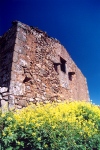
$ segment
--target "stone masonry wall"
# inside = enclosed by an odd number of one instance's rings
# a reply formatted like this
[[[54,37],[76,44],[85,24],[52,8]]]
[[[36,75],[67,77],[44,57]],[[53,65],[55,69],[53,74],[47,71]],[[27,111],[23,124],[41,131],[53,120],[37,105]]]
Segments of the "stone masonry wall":
[[[9,93],[9,89],[11,77],[11,69],[13,58],[13,52],[15,43],[16,33],[16,26],[12,26],[12,28],[7,31],[0,39],[0,106],[3,105],[8,105]]]
[[[89,99],[87,84],[86,79],[73,61],[64,47],[55,39],[51,38],[44,32],[36,28],[29,26],[17,21],[15,21],[12,28],[0,39],[0,43],[5,43],[0,45],[0,58],[2,58],[0,64],[0,82],[1,92],[0,90],[1,102],[9,101],[9,108],[21,108],[26,106],[30,102],[36,103],[39,102],[43,102],[45,103],[49,101],[70,100],[68,99],[77,100],[84,100],[88,101]],[[5,87],[9,88],[3,92],[2,91]],[[4,95],[7,95],[6,99],[4,99]],[[4,81],[3,78],[6,78],[7,81]],[[5,65],[5,58],[7,62]],[[10,46],[4,46],[8,44]],[[7,51],[5,55],[5,50]]]

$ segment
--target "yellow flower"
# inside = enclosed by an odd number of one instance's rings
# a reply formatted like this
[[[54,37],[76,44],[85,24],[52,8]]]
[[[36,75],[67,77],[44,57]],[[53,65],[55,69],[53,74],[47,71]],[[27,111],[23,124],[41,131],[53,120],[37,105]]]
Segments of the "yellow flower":
[[[5,116],[4,112],[1,116],[1,117],[5,117]]]
[[[36,136],[36,133],[32,133],[33,136]]]
[[[46,148],[48,148],[48,145],[46,144],[43,146]]]
[[[8,116],[7,121],[11,121],[12,119],[13,118],[9,117]]]
[[[55,129],[57,127],[53,125],[52,128]]]
[[[5,136],[7,135],[3,132],[2,135]]]
[[[40,137],[36,140],[41,141],[41,137]]]
[[[38,123],[36,123],[35,126],[38,127],[41,125]]]
[[[17,144],[20,145],[20,143],[21,142],[17,141]]]
[[[21,126],[22,130],[24,127],[25,126]]]

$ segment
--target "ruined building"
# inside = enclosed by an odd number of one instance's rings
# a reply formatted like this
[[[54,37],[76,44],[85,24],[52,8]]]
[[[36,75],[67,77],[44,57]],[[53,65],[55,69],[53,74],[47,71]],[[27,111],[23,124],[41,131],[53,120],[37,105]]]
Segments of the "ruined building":
[[[17,108],[21,108],[25,106],[30,102],[36,103],[42,101],[45,103],[49,101],[70,100],[68,99],[77,100],[84,100],[88,101],[89,99],[87,84],[86,79],[83,75],[70,56],[64,47],[60,43],[59,41],[50,37],[44,32],[38,29],[24,24],[18,21],[14,21],[12,26],[4,35],[0,37],[0,106],[4,106],[6,104],[11,108],[15,107]]]

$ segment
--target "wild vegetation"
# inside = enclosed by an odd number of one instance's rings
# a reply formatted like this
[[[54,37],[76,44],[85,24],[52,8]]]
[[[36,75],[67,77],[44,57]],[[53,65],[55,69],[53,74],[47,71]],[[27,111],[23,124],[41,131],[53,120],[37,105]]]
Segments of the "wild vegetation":
[[[25,108],[19,111],[4,113],[6,114],[1,114],[0,121],[0,126],[1,130],[0,134],[1,138],[1,150],[55,150],[100,150],[100,111],[99,107],[90,103],[86,102],[79,102],[75,101],[76,102],[68,102],[41,104],[34,105],[32,104]]]

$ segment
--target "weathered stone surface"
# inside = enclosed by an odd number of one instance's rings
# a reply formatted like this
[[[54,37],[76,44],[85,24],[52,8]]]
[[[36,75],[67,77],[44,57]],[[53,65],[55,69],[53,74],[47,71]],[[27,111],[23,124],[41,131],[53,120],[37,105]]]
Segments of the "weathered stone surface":
[[[0,89],[0,93],[3,93],[8,91],[8,88],[6,87],[1,87]]]
[[[18,32],[17,36],[19,37],[17,38],[24,42],[26,41],[26,36],[25,35]]]
[[[27,101],[25,100],[20,100],[19,102],[18,100],[18,105],[23,106],[21,107],[26,107],[27,105]]]
[[[21,105],[17,105],[17,108],[20,109],[23,107]]]
[[[34,99],[38,102],[41,102],[43,100],[40,98],[36,98]]]
[[[16,50],[14,51],[20,54],[24,54],[25,56],[26,52],[26,51],[24,47],[22,46],[16,45],[21,41],[17,39],[16,39],[18,43],[16,44],[14,49]]]
[[[23,67],[21,65],[14,63],[12,65],[12,71],[14,71],[13,75],[15,72],[15,75],[17,71],[17,74],[23,74],[24,72]]]
[[[14,95],[9,95],[9,103],[11,99],[11,104],[13,100],[14,103],[15,97]]]
[[[19,56],[17,52],[15,51],[14,50],[13,57],[13,62],[16,62],[14,63],[18,62],[18,56]]]
[[[14,82],[11,86],[10,89],[10,93],[16,95],[24,95],[25,91],[25,84],[21,83],[17,81],[18,82]]]
[[[8,96],[9,94],[9,92],[5,92],[7,93],[2,93],[3,98],[4,96]]]
[[[8,96],[3,96],[3,99],[7,101],[8,100]]]
[[[15,97],[13,95],[9,95],[9,110],[14,110],[15,108],[15,103],[16,105],[15,101]]]
[[[34,98],[30,98],[29,100],[30,102],[34,102],[35,99]]]
[[[2,95],[0,93],[0,100],[2,100]]]
[[[2,112],[4,113],[8,111],[8,101],[2,100],[1,99],[1,104]]]
[[[2,104],[7,102],[8,100],[9,104],[9,108],[16,108],[20,109],[26,106],[30,102],[36,103],[38,102],[42,102],[46,103],[50,101],[55,101],[72,99],[73,100],[84,100],[89,101],[89,96],[86,79],[76,65],[64,47],[60,43],[58,40],[51,38],[44,32],[36,28],[31,28],[31,27],[20,22],[15,22],[10,30],[1,37],[0,42],[0,101],[3,99]]]

